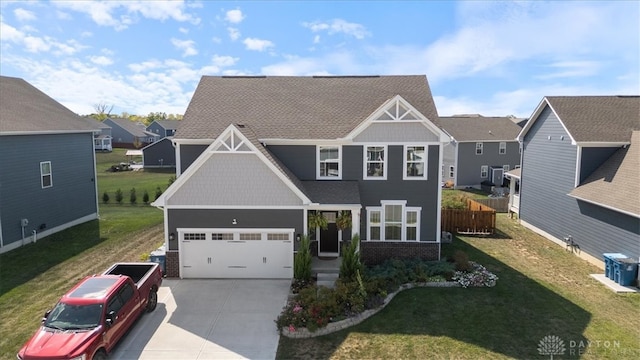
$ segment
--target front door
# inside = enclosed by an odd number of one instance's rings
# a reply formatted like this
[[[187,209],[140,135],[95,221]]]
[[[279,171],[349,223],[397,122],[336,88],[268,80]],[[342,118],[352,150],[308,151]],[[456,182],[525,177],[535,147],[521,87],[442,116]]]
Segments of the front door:
[[[339,256],[339,244],[338,229],[336,223],[336,219],[337,213],[333,212],[323,212],[323,214],[326,218],[328,222],[328,226],[326,230],[320,230],[319,251],[319,256]]]

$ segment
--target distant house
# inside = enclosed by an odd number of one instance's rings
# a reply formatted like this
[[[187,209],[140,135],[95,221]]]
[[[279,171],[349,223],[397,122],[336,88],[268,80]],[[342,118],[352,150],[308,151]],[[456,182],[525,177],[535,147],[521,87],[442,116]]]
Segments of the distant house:
[[[575,244],[581,255],[595,264],[602,265],[602,254],[610,252],[621,253],[637,259],[640,253],[640,96],[556,96],[543,98],[518,137],[523,143],[519,213],[523,225],[562,245]]]
[[[145,168],[175,168],[176,164],[176,159],[175,148],[172,141],[173,136],[167,137],[148,145],[141,149],[143,157],[143,164]]]
[[[366,264],[376,264],[390,258],[420,258],[434,260],[440,258],[441,176],[440,169],[443,144],[450,139],[436,124],[438,117],[426,76],[230,77],[204,76],[199,83],[175,137],[178,179],[152,204],[164,210],[167,254],[167,274],[171,276],[206,278],[291,278],[293,274],[293,256],[302,235],[310,234],[314,255],[339,257],[342,244],[356,234],[361,237],[360,253]],[[321,227],[312,219],[325,219],[327,226]]]
[[[90,117],[85,117],[85,119],[99,128],[101,131],[94,133],[94,149],[97,151],[112,151],[112,144],[111,127],[104,123],[96,120]]]
[[[113,147],[122,148],[138,149],[143,147],[160,139],[160,136],[146,130],[146,126],[140,122],[134,122],[127,119],[115,118],[108,118],[103,121],[103,123],[111,127]]]
[[[98,218],[98,212],[94,136],[100,129],[85,118],[79,116],[22,79],[0,76],[0,254],[78,224]]]
[[[449,117],[440,117],[440,127],[451,136],[452,141],[445,146],[443,158],[443,182],[447,185],[456,188],[480,188],[482,182],[486,182],[498,187],[503,186],[503,173],[520,166],[520,147],[516,138],[521,129],[510,117],[486,117],[479,115],[462,115]]]
[[[155,120],[148,126],[146,128],[147,131],[158,135],[160,139],[170,136],[172,136],[175,134],[178,124],[179,126],[180,121],[176,120]]]

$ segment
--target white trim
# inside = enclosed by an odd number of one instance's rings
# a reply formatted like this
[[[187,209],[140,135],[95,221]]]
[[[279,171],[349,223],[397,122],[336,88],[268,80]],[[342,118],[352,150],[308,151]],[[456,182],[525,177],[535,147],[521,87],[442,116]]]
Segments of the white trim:
[[[352,143],[350,139],[293,139],[271,138],[262,138],[257,140],[265,146],[274,145],[301,145],[316,146],[320,145],[327,146],[337,146],[350,144]]]
[[[478,156],[483,155],[484,151],[484,143],[482,142],[475,142],[476,145],[475,146],[474,154]],[[478,153],[478,150],[480,150],[480,153]],[[481,146],[478,146],[479,145]]]
[[[178,143],[174,141],[172,141],[173,144],[175,149],[176,163],[176,178],[180,177],[181,173],[181,144]]]
[[[252,153],[258,157],[297,197],[305,204],[311,204],[311,200],[257,148],[238,129],[235,125],[231,124],[224,130],[214,142],[210,144],[194,162],[188,167],[186,172],[172,183],[158,199],[151,203],[152,206],[161,207],[165,206],[167,200],[195,174],[204,163],[208,161],[210,157],[216,155],[216,150],[224,143],[228,136],[236,136],[244,146],[248,147],[251,151],[230,151],[225,153],[230,153],[245,154]]]
[[[570,132],[568,130],[563,122],[555,110],[548,101],[547,97],[544,97],[540,102],[534,111],[525,125],[516,138],[519,142],[523,142],[524,138],[538,118],[541,113],[544,109],[545,105],[549,107],[563,128],[565,132],[571,140],[571,145],[576,145],[577,143]]]
[[[316,180],[342,180],[342,167],[343,169],[342,162],[343,164],[342,157],[342,146],[338,145],[316,145]],[[326,161],[322,162],[320,158],[320,151],[324,148],[337,148],[338,152],[338,156],[337,161]],[[337,163],[338,167],[338,172],[337,176],[321,176],[321,172],[320,167],[321,163]]]
[[[53,187],[52,166],[52,162],[50,161],[42,161],[39,163],[41,182],[41,189],[45,189]],[[42,169],[43,164],[47,164],[48,162],[49,168],[49,172],[45,174],[44,172],[43,174],[43,167]],[[49,176],[49,185],[45,186],[44,182],[44,178],[45,176]]]
[[[421,228],[421,221],[422,207],[407,206],[407,200],[380,200],[380,206],[367,206],[365,209],[367,213],[366,216],[366,225],[367,237],[366,241],[409,242],[420,242]],[[401,214],[401,232],[399,240],[386,240],[385,235],[386,234],[385,209],[387,205],[395,206],[399,205],[402,207]],[[407,240],[407,212],[417,212],[416,235],[416,240]],[[380,233],[380,239],[371,240],[371,212],[380,212],[380,221],[379,225]],[[436,242],[439,242],[439,235]]]
[[[572,145],[576,145],[582,147],[590,148],[609,147],[622,147],[630,145],[630,142],[590,142],[584,141],[586,142],[578,142],[572,143]]]
[[[574,176],[574,183],[573,187],[575,188],[579,186],[580,182],[581,164],[582,152],[582,148],[578,145],[576,148],[576,160]]]
[[[203,210],[210,209],[242,209],[273,210],[286,210],[307,209],[308,207],[304,205],[277,206],[271,205],[254,206],[242,205],[174,205],[160,206],[151,204],[154,206],[160,207],[168,209],[199,209]]]
[[[503,141],[502,141],[500,142],[499,143],[499,150],[498,154],[501,155],[506,155],[507,153],[507,142]],[[504,143],[504,147],[503,145]]]
[[[484,179],[489,177],[489,166],[487,165],[481,165],[480,173],[481,171],[480,178]],[[485,168],[486,170],[486,175],[483,176],[483,173],[485,173]]]
[[[459,143],[456,143],[455,146],[455,154],[454,163],[456,171],[455,170],[454,185],[454,189],[457,188],[458,184],[458,177],[459,169],[458,165],[459,159]],[[441,147],[441,152],[443,151]],[[442,164],[442,159],[441,162]]]
[[[437,208],[436,231],[436,240],[440,245],[441,239],[441,222],[442,186],[442,173],[440,172],[437,184]],[[439,164],[443,164],[444,150],[444,145],[440,143],[439,150]],[[440,259],[440,247],[438,255]],[[456,179],[457,177],[457,168],[456,166]],[[417,239],[420,241],[420,238]]]
[[[609,205],[604,204],[588,199],[574,195],[570,193],[566,195],[579,200],[598,206],[620,213],[636,218],[640,218],[640,214],[636,214],[631,212],[619,209]]]
[[[409,144],[403,146],[403,180],[428,180],[428,167],[429,147],[428,145],[420,144]],[[407,173],[409,161],[408,162],[407,155],[408,147],[424,147],[424,157],[422,161],[423,167],[423,174],[420,176],[408,176]],[[411,161],[411,163],[420,163],[420,161]]]
[[[172,140],[175,144],[182,145],[209,145],[214,142],[218,138],[212,139],[207,138],[199,139],[191,139],[173,138]]]
[[[90,130],[55,130],[48,131],[50,130],[40,131],[6,131],[0,132],[0,136],[14,136],[33,135],[37,135],[60,134],[72,134],[85,133],[89,133],[93,134],[102,130],[96,129],[92,129]]]
[[[363,180],[387,180],[388,170],[388,146],[385,144],[368,144],[363,146]],[[369,176],[367,173],[369,161],[368,158],[368,147],[382,147],[383,156],[382,163],[383,171],[382,176]],[[377,160],[375,161],[371,161],[371,163],[378,163],[381,161]]]

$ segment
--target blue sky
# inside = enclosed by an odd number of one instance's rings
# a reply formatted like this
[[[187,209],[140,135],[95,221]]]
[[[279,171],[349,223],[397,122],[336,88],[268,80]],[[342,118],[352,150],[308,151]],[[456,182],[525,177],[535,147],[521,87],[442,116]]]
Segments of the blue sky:
[[[483,1],[281,1],[277,2],[259,1],[14,1],[0,0],[0,75],[22,77],[78,114],[94,113],[96,104],[114,105],[112,113],[146,114],[153,112],[183,114],[202,75],[376,75],[427,74],[439,115],[478,113],[489,116],[529,117],[544,95],[595,95],[640,94],[640,1],[535,1],[531,2]]]

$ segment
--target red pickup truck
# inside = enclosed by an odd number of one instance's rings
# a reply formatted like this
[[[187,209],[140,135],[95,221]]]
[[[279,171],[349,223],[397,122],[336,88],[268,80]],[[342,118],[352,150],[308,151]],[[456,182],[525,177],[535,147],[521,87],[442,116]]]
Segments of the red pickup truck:
[[[105,359],[109,353],[121,338],[145,311],[152,312],[157,306],[157,292],[162,282],[162,274],[158,263],[116,263],[103,274],[86,277],[65,294],[52,310],[46,312],[39,329],[17,354],[17,359],[59,359],[82,360]]]

